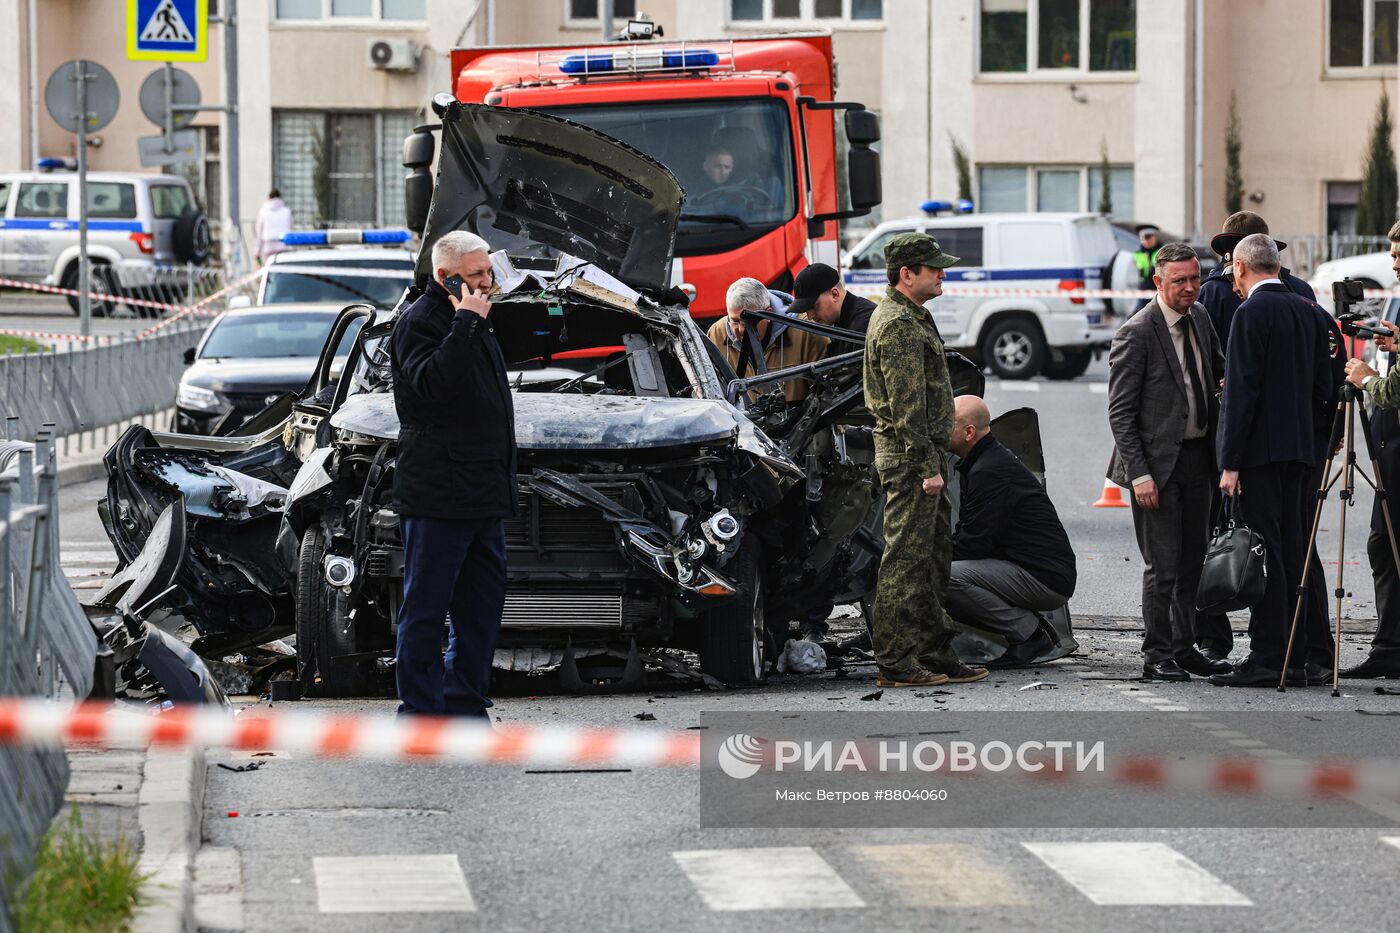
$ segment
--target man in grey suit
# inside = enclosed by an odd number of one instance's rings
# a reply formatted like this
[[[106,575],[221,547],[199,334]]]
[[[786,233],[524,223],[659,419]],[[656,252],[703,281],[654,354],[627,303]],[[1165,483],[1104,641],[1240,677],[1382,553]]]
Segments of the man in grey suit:
[[[1116,442],[1108,476],[1117,484],[1132,488],[1132,516],[1143,563],[1144,677],[1177,681],[1231,671],[1229,663],[1205,658],[1194,645],[1195,597],[1208,540],[1211,499],[1215,490],[1214,432],[1218,417],[1217,391],[1223,374],[1224,356],[1205,308],[1196,301],[1201,287],[1200,266],[1194,251],[1183,242],[1164,245],[1154,258],[1156,296],[1117,331],[1110,353],[1109,422]]]

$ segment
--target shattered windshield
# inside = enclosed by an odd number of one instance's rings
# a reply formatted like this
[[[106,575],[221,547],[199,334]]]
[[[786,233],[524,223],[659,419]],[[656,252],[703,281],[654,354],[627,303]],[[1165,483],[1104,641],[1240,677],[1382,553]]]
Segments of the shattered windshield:
[[[757,227],[765,231],[791,218],[795,212],[795,192],[790,125],[785,107],[778,101],[757,99],[742,101],[652,102],[630,104],[543,108],[544,112],[588,126],[624,142],[661,162],[679,179],[687,194],[677,236],[729,231],[741,240],[751,238]]]

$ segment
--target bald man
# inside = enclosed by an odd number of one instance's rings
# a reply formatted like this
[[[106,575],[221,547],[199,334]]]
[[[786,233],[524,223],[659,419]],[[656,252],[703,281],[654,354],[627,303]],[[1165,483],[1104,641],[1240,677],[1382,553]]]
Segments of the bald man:
[[[1010,643],[1007,652],[988,667],[1014,667],[1031,663],[1054,648],[1057,638],[1042,615],[1066,605],[1076,586],[1075,557],[1068,538],[1047,493],[1035,475],[990,433],[990,411],[979,397],[966,395],[955,398],[951,450],[959,457],[960,493],[959,518],[954,534],[950,582],[947,595],[947,611],[957,625],[975,627],[1004,637]]]

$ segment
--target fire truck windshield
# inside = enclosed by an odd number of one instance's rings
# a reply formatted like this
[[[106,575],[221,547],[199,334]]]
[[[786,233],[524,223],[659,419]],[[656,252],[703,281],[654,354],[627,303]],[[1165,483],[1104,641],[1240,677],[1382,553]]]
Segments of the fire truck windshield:
[[[660,161],[678,177],[687,194],[677,233],[677,253],[683,255],[727,249],[746,243],[782,225],[796,214],[796,189],[793,165],[792,133],[786,109],[780,101],[764,99],[713,101],[659,101],[542,109],[546,112],[590,127],[620,140]]]

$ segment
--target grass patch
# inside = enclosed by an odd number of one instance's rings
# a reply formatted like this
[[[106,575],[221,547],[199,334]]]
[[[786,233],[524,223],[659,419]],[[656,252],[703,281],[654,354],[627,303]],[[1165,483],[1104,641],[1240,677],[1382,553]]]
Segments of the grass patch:
[[[0,356],[8,351],[18,354],[27,349],[30,352],[38,352],[45,347],[32,339],[12,335],[0,334]]]
[[[124,933],[129,930],[143,878],[138,871],[139,854],[125,838],[112,843],[84,831],[78,810],[74,807],[66,823],[53,825],[41,842],[31,883],[13,918],[17,933],[98,933]]]

